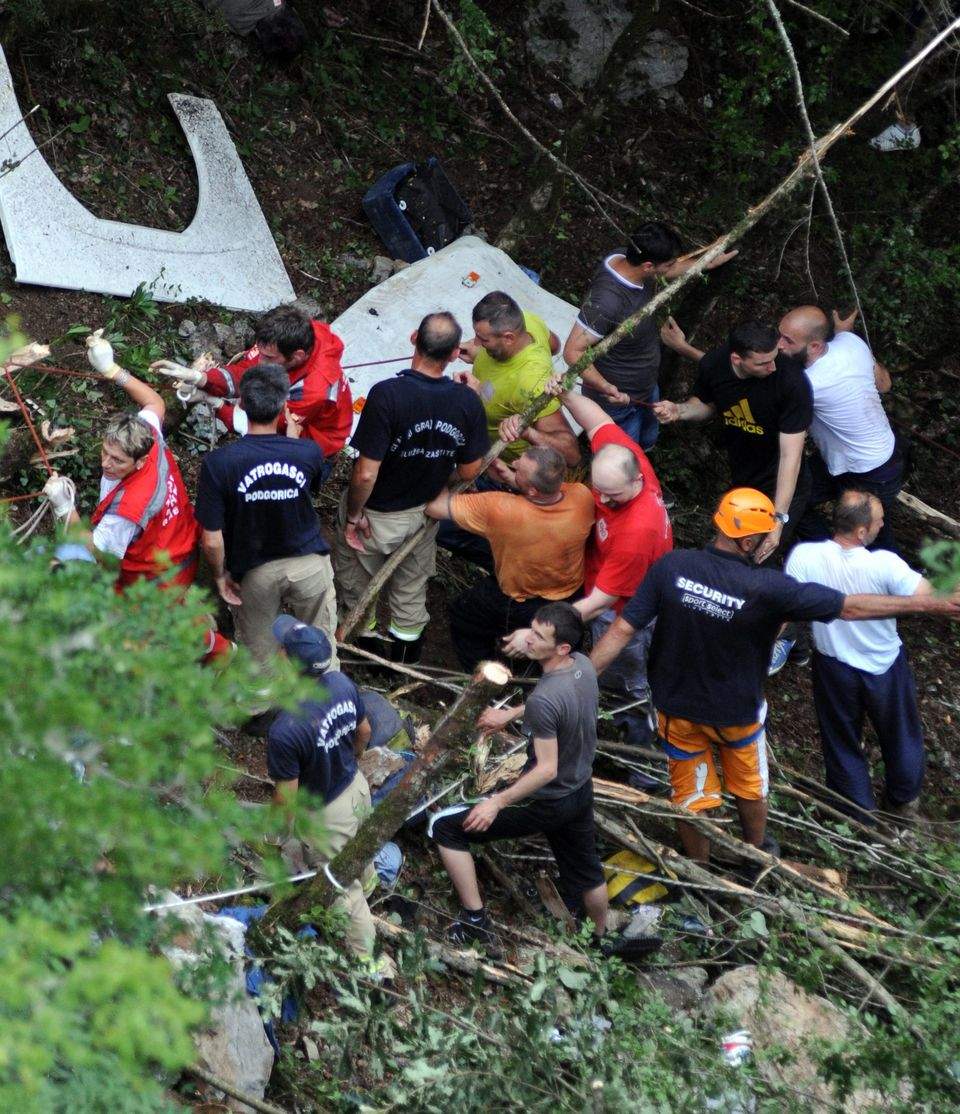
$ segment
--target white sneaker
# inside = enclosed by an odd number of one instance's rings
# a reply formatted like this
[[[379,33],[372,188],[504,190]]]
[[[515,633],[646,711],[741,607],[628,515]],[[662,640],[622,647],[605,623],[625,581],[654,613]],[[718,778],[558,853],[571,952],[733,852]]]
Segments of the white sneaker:
[[[875,149],[884,152],[917,148],[921,141],[919,129],[916,124],[906,125],[896,122],[889,126],[876,136],[869,140],[869,145]]]

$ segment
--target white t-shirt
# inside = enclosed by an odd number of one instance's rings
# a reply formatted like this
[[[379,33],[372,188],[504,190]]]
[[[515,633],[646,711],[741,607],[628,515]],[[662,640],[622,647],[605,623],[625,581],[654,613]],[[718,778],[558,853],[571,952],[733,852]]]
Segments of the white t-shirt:
[[[850,332],[839,332],[828,344],[826,353],[805,370],[813,390],[814,414],[810,432],[831,475],[868,472],[890,460],[894,450],[894,435],[877,391],[874,374],[874,358],[869,348],[858,336]]]
[[[869,551],[863,547],[847,548],[829,541],[798,544],[790,553],[785,566],[785,573],[801,582],[813,582],[837,589],[846,595],[869,593],[887,595],[912,596],[923,576],[909,567],[900,557],[887,550]],[[886,672],[897,658],[901,645],[894,618],[855,621],[837,619],[829,623],[812,622],[813,641],[818,651],[868,673],[879,674]]]
[[[122,558],[130,544],[142,531],[135,523],[119,515],[107,512],[93,530],[91,538],[96,549]],[[161,444],[163,444],[162,427],[158,417],[152,410],[141,409],[137,416],[147,422],[158,434]],[[115,489],[119,481],[101,475],[98,505]]]

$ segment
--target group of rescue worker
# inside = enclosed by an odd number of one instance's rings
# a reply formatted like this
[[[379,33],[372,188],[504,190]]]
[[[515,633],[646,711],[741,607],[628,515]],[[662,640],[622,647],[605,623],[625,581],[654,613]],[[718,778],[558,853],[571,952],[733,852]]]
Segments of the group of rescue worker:
[[[865,717],[875,726],[885,767],[884,810],[915,816],[925,767],[914,679],[895,628],[896,615],[960,615],[956,597],[942,597],[898,554],[888,519],[903,478],[904,455],[879,399],[891,379],[847,320],[810,305],[789,310],[777,324],[751,319],[736,323],[725,342],[706,352],[693,347],[672,317],[659,330],[648,316],[582,370],[580,391],[553,370],[556,354],[571,365],[652,300],[659,278],[674,278],[691,265],[671,227],[653,221],[599,263],[565,343],[540,318],[501,290],[488,293],[473,306],[471,338],[449,311],[430,312],[413,330],[410,365],[371,388],[351,436],[355,404],[341,364],[343,345],[327,325],[285,305],[260,318],[253,347],[230,364],[156,362],[186,404],[206,403],[234,438],[203,456],[194,505],[163,434],[164,400],[154,388],[117,365],[110,345],[97,333],[87,340],[90,364],[139,408],[111,419],[104,430],[100,492],[90,517],[89,549],[119,559],[118,588],[145,577],[176,593],[195,581],[201,552],[233,617],[235,637],[264,665],[281,649],[321,684],[316,700],[273,720],[267,731],[268,763],[282,804],[303,785],[345,843],[371,797],[356,762],[371,733],[363,695],[337,668],[337,625],[365,599],[370,581],[399,547],[412,544],[383,587],[388,623],[381,633],[374,607],[355,640],[400,665],[420,661],[438,544],[480,567],[482,575],[447,604],[452,642],[464,671],[493,656],[525,657],[542,671],[523,705],[484,710],[478,725],[489,733],[519,719],[529,759],[517,782],[470,806],[435,817],[430,829],[461,902],[453,940],[489,942],[492,934],[470,852],[470,844],[542,832],[556,857],[562,897],[604,934],[608,893],[596,845],[591,782],[601,687],[625,699],[618,715],[629,740],[645,744],[655,735],[666,756],[673,802],[694,814],[722,806],[722,788],[734,798],[746,842],[779,855],[767,825],[766,678],[790,660],[804,665],[812,653],[813,690],[828,785],[866,823],[877,806],[862,736]],[[651,460],[662,424],[716,419],[732,482],[713,513],[714,535],[703,549],[674,549],[667,501]],[[353,459],[329,546],[313,501],[348,441]],[[698,365],[690,396],[678,403],[660,398],[659,367],[663,345]],[[358,954],[372,947],[372,923],[360,879],[345,894]],[[72,483],[54,475],[45,490],[59,518],[79,524]],[[692,859],[708,861],[710,844],[696,824],[679,823],[681,842]],[[224,659],[234,646],[210,624],[197,657]],[[498,438],[507,446],[486,470],[484,457]],[[588,452],[588,483],[569,478]],[[551,401],[530,415],[530,401],[546,394]]]

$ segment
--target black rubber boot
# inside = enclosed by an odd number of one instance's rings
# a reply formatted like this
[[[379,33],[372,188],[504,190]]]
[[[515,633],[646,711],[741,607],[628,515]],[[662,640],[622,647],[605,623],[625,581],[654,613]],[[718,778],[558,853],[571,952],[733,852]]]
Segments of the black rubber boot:
[[[423,634],[415,640],[409,641],[394,639],[390,647],[390,660],[395,663],[413,665],[421,661],[423,638]]]

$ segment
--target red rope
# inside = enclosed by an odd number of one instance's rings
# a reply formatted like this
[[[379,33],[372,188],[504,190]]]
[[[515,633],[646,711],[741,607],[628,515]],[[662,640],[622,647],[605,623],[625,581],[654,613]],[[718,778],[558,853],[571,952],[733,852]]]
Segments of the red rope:
[[[374,361],[351,364],[352,365],[342,365],[342,370],[348,370],[362,367],[375,366],[397,362],[406,361],[410,361],[413,356],[404,356]]]
[[[0,498],[0,504],[12,503],[37,498],[43,497],[46,493],[42,491],[33,492],[19,495]]]
[[[36,445],[41,459],[48,472],[51,476],[54,471],[50,463],[43,445],[32,420],[27,407],[13,377],[8,369],[4,367],[4,373],[25,419],[26,423]]]

